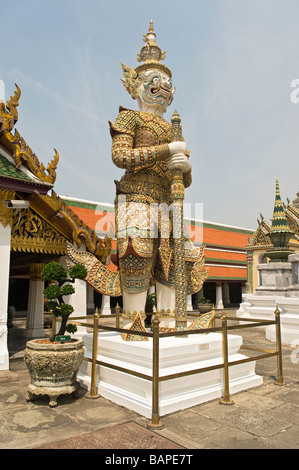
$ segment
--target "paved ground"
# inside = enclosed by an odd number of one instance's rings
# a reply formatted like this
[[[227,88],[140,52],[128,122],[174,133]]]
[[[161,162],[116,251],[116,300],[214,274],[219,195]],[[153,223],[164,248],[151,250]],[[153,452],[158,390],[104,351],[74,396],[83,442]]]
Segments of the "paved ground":
[[[180,449],[180,454],[186,449],[299,449],[299,361],[299,352],[287,345],[283,345],[284,386],[276,386],[276,356],[257,361],[256,372],[264,377],[264,385],[231,396],[234,404],[230,406],[221,404],[216,400],[162,417],[164,429],[153,432],[147,429],[148,420],[134,412],[117,405],[103,398],[87,399],[85,390],[80,389],[80,398],[76,400],[67,396],[59,397],[57,408],[50,408],[46,397],[27,403],[25,399],[29,376],[22,357],[22,347],[11,360],[11,371],[0,371],[0,449],[169,449]],[[273,349],[273,343],[268,342],[262,329],[237,330],[239,335],[242,330],[244,343]],[[18,344],[22,345],[21,336]],[[21,330],[16,328],[14,334]]]

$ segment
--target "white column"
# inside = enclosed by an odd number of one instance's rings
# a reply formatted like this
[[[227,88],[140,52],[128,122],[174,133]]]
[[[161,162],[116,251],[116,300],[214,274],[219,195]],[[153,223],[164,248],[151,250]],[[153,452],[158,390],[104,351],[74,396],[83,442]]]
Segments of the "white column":
[[[94,299],[94,290],[91,286],[87,284],[87,310],[91,312],[93,314],[95,310]]]
[[[247,292],[247,283],[242,283],[241,286],[242,298],[242,302],[244,301],[243,299]],[[249,282],[248,285],[249,287]]]
[[[42,269],[45,265],[42,263],[32,263],[30,266],[30,279],[27,312],[26,333],[26,337],[31,339],[38,338],[42,338],[45,336],[44,327],[44,297],[43,293],[44,287],[44,281],[42,281],[40,277]]]
[[[73,306],[74,310],[72,314],[71,314],[69,318],[69,322],[71,323],[72,317],[79,316],[87,316],[87,284],[85,280],[75,279],[75,282],[71,284],[74,288],[76,292],[71,295],[65,297],[65,302]],[[86,327],[81,326],[77,325],[77,331],[73,337],[81,338],[86,332]],[[60,263],[66,268],[66,259],[69,259],[65,256],[60,258]],[[83,244],[79,249],[79,251],[85,251],[86,249]],[[76,250],[78,248],[75,246]]]
[[[192,295],[187,295],[187,311],[193,311],[192,299]]]
[[[73,306],[74,312],[70,315],[69,320],[71,324],[72,316],[82,316],[87,315],[87,294],[86,290],[87,284],[84,280],[75,279],[73,286],[75,290],[75,293],[69,296],[68,303]],[[86,334],[86,327],[77,325],[77,332],[75,333],[75,337],[81,338],[82,334]],[[80,320],[83,321],[85,320]]]
[[[229,288],[229,284],[228,282],[224,282],[223,285],[223,298],[224,304],[229,305],[230,303],[230,297]]]
[[[216,285],[216,302],[215,309],[222,309],[224,308],[222,294],[222,284],[221,282],[217,282]]]
[[[9,357],[7,345],[7,321],[8,299],[9,280],[10,264],[10,251],[11,229],[10,225],[3,226],[0,222],[0,257],[1,261],[0,278],[1,293],[0,300],[0,370],[9,370]]]
[[[110,315],[111,313],[110,300],[110,296],[106,295],[102,295],[102,301],[100,313],[102,315]]]

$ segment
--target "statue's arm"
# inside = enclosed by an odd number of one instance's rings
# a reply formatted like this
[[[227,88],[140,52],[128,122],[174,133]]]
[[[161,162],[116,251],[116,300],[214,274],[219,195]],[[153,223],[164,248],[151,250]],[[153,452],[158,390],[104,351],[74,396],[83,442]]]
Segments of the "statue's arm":
[[[183,173],[183,180],[184,186],[185,188],[189,187],[192,183],[192,174],[191,169],[187,172]]]
[[[117,167],[128,170],[132,170],[150,166],[156,162],[167,160],[171,154],[168,144],[164,144],[134,148],[134,141],[136,130],[138,127],[138,114],[131,110],[122,110],[119,114],[114,123],[109,122],[110,129],[110,133],[112,137],[112,158],[113,162]]]
[[[113,136],[112,145],[112,158],[113,162],[117,167],[128,170],[132,170],[149,166],[158,161],[167,160],[170,155],[168,144],[164,144],[155,146],[134,148],[134,138],[132,135],[125,133],[117,133]]]

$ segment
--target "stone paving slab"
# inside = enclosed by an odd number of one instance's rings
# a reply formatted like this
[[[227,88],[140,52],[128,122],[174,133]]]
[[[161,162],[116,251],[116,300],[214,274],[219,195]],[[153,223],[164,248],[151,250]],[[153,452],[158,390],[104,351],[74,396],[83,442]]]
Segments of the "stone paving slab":
[[[175,443],[148,430],[133,422],[129,422],[121,425],[114,426],[78,436],[38,447],[35,449],[182,449],[184,448]]]
[[[46,397],[40,398],[33,402],[26,402],[26,393],[29,382],[29,375],[22,359],[11,360],[11,371],[0,371],[0,449],[31,449],[80,448],[117,449],[121,445],[123,449],[215,449],[299,449],[299,363],[294,360],[293,349],[288,345],[283,345],[283,365],[284,385],[276,386],[277,362],[276,357],[259,360],[256,365],[256,373],[263,376],[264,381],[263,385],[230,396],[234,403],[232,406],[221,405],[218,399],[161,417],[164,429],[154,432],[147,429],[148,420],[134,412],[117,405],[103,398],[91,400],[86,397],[86,390],[80,389],[80,398],[76,400],[69,396],[59,397],[57,408],[50,408]],[[246,329],[242,334],[245,343],[274,350],[276,345],[266,340],[263,330]],[[240,334],[239,329],[233,334]]]

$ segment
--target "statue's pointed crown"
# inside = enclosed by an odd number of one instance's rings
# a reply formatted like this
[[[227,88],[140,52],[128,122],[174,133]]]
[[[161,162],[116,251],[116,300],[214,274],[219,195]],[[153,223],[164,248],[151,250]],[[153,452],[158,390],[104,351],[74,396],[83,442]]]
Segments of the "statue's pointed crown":
[[[141,48],[140,53],[137,54],[137,61],[142,64],[138,66],[134,69],[138,73],[149,68],[156,67],[165,71],[169,75],[171,76],[171,72],[166,65],[160,62],[165,59],[166,55],[166,51],[162,51],[156,43],[156,35],[154,31],[153,21],[151,19],[148,33],[143,36],[143,40],[146,44]]]
[[[156,36],[153,25],[153,21],[151,19],[148,33],[143,36],[143,39],[146,44],[141,48],[140,53],[137,54],[137,61],[141,63],[134,69],[122,63],[121,63],[125,79],[121,79],[125,87],[135,100],[137,96],[138,84],[138,76],[143,72],[149,69],[158,69],[163,71],[171,78],[172,75],[170,69],[164,64],[161,61],[165,59],[166,55],[166,51],[161,51],[160,47],[156,43]]]

